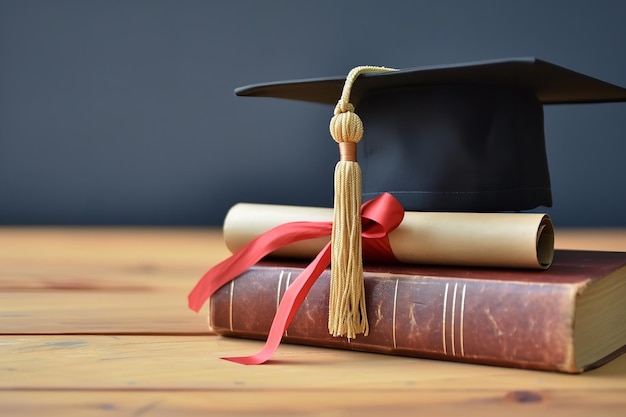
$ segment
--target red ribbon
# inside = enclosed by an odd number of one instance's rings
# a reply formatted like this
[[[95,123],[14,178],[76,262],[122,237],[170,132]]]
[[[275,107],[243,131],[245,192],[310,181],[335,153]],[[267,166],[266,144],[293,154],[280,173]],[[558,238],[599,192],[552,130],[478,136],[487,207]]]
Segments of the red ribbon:
[[[188,296],[189,308],[197,312],[215,291],[244,272],[270,253],[289,244],[308,239],[330,236],[332,228],[332,222],[289,222],[273,228],[250,242],[230,257],[213,267],[202,277]],[[271,326],[265,346],[255,355],[243,357],[229,357],[224,359],[243,364],[260,364],[266,362],[272,355],[280,343],[282,336],[314,283],[321,274],[330,264],[330,241],[309,265],[302,271],[285,292]],[[389,243],[388,234],[400,225],[404,216],[404,208],[391,194],[385,193],[364,203],[361,208],[363,251],[363,260],[379,262],[397,262]]]

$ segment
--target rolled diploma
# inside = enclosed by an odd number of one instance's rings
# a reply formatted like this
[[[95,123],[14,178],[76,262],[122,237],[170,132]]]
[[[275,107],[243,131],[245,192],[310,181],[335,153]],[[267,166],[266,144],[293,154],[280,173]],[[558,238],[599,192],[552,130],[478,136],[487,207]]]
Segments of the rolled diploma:
[[[400,262],[419,264],[546,269],[551,265],[554,251],[554,232],[551,219],[547,214],[535,213],[470,213],[448,212],[406,212],[400,226],[389,234],[389,242],[394,255]],[[330,222],[334,212],[329,208],[242,203],[233,206],[226,215],[223,228],[225,245],[233,253],[255,238],[274,227],[284,223],[296,221]],[[329,240],[331,236],[322,238],[306,240],[288,245],[272,253],[276,257],[314,258]]]

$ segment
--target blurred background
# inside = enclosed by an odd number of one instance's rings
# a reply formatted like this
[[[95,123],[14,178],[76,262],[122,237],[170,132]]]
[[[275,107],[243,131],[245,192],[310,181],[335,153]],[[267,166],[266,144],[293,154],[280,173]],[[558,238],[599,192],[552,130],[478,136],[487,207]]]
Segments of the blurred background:
[[[332,206],[332,174],[338,151],[326,129],[333,110],[322,105],[256,98],[236,98],[232,90],[241,85],[275,80],[342,75],[355,65],[381,65],[402,68],[521,56],[535,56],[626,88],[626,2],[607,0],[581,1],[438,0],[422,1],[319,0],[213,1],[191,0],[0,0],[0,225],[220,225],[229,207],[239,201]],[[557,226],[626,226],[626,103],[545,107],[545,130],[555,205],[547,210]]]

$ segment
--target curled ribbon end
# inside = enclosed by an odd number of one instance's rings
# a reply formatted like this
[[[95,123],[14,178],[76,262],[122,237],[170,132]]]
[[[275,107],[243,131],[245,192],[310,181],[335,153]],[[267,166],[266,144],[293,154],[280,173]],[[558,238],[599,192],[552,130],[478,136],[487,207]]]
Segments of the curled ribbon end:
[[[265,359],[259,360],[253,357],[221,357],[222,360],[224,360],[235,363],[243,365],[259,365],[265,363],[269,359]]]
[[[195,290],[191,292],[188,296],[188,308],[196,313],[198,313],[201,309],[204,304],[204,299],[203,301],[202,297],[197,294],[197,287]]]
[[[188,305],[188,308],[194,312],[197,313],[200,311],[200,307],[196,305],[195,305],[190,302]]]

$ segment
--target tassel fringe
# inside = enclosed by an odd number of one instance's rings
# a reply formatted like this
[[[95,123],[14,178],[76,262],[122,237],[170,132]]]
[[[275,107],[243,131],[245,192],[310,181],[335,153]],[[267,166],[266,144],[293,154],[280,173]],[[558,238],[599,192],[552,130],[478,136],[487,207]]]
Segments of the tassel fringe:
[[[334,336],[346,336],[350,339],[354,339],[357,333],[367,335],[369,330],[365,302],[365,294],[363,276],[360,214],[361,202],[361,171],[357,162],[349,161],[338,161],[335,170],[335,205],[332,234],[332,247],[331,282],[329,308],[329,332]]]

